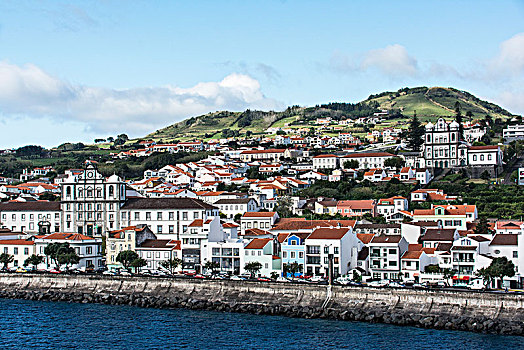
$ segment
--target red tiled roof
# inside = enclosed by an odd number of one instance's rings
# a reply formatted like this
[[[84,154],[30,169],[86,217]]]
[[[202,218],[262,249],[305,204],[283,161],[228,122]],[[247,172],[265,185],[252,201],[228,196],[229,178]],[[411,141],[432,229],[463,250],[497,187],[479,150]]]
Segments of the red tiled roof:
[[[245,212],[242,217],[273,217],[275,214],[275,212]]]
[[[0,240],[0,245],[34,245],[34,241],[25,240],[21,239],[14,239],[12,240]]]
[[[313,234],[309,235],[308,239],[340,239],[346,235],[349,231],[349,229],[347,228],[319,228],[315,230],[314,229]]]
[[[368,244],[373,239],[374,235],[375,234],[359,234],[361,233],[357,234],[357,238],[365,244]]]
[[[273,239],[269,238],[256,238],[252,240],[244,249],[262,249]]]
[[[197,219],[193,221],[189,226],[190,227],[202,227],[203,225],[203,220],[201,219]]]

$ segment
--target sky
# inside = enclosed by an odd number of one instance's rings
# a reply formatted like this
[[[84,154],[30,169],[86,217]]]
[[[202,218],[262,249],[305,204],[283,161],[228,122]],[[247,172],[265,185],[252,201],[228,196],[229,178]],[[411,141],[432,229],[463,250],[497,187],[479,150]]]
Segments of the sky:
[[[409,86],[444,86],[466,90],[479,97],[498,104],[516,114],[524,114],[524,1],[328,1],[233,1],[131,1],[127,0],[71,1],[47,1],[1,0],[0,5],[0,149],[34,144],[50,147],[66,142],[92,143],[94,139],[126,133],[131,137],[139,137],[186,118],[220,110],[242,111],[246,109],[281,110],[290,105],[309,106],[329,102],[358,102],[373,94]]]

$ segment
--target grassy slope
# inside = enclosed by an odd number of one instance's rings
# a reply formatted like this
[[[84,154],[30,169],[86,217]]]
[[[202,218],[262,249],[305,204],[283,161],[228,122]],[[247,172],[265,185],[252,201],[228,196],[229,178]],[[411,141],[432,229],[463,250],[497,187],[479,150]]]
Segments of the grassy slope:
[[[422,121],[434,121],[439,117],[443,116],[448,118],[453,116],[456,101],[460,103],[463,116],[470,110],[476,118],[483,118],[485,114],[489,114],[494,118],[508,118],[510,113],[491,103],[479,100],[474,96],[466,92],[451,88],[433,87],[435,88],[416,88],[403,91],[386,93],[382,96],[368,99],[364,103],[377,102],[381,109],[400,109],[406,118],[416,112]],[[204,139],[217,138],[221,137],[221,131],[225,129],[239,130],[242,135],[248,130],[256,134],[263,134],[268,127],[282,127],[300,119],[300,116],[287,116],[283,118],[282,113],[267,113],[254,119],[250,126],[242,128],[238,126],[238,119],[242,114],[238,112],[215,112],[186,120],[157,131],[144,138],[167,142],[174,140]],[[388,121],[386,126],[405,125],[405,118],[392,121]],[[301,110],[308,114],[319,112],[319,108],[309,108]],[[309,126],[307,122],[303,124],[290,126],[294,128]]]

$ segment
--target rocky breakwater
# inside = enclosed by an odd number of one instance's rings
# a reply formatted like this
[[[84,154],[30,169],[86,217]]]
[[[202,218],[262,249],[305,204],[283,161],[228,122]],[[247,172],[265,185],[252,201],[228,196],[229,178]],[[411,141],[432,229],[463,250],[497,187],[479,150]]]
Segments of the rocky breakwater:
[[[39,275],[11,275],[0,275],[0,297],[25,299],[120,305],[160,308],[184,308],[308,318],[321,318],[386,323],[431,328],[518,335],[524,335],[524,295],[511,294],[400,289],[381,289],[358,287],[308,285],[302,284],[164,278],[134,277]]]

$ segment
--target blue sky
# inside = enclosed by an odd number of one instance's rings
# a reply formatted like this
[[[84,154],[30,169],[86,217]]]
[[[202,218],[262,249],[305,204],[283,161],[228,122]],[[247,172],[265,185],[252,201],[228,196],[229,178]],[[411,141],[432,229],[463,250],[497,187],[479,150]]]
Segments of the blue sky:
[[[524,1],[153,1],[4,1],[0,5],[0,148],[34,144],[54,146],[66,141],[87,142],[124,132],[132,136],[140,136],[188,117],[218,110],[241,110],[253,108],[280,110],[289,105],[312,105],[332,101],[356,102],[373,93],[409,86],[454,86],[499,104],[515,113],[524,114]]]

